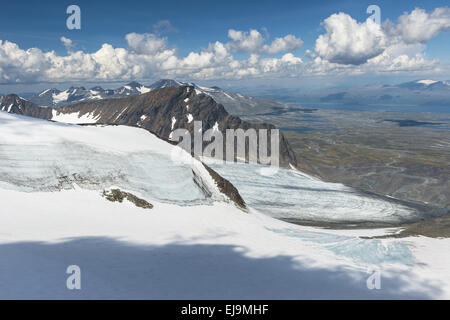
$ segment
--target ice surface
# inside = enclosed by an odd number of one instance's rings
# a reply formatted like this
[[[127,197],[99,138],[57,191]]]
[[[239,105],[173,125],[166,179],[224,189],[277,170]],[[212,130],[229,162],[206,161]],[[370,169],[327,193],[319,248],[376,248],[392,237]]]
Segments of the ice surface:
[[[64,143],[46,146],[23,146],[5,145],[0,143],[0,186],[7,187],[13,185],[16,189],[26,191],[58,191],[62,189],[72,189],[74,184],[91,189],[104,189],[116,186],[137,192],[148,199],[155,199],[175,203],[191,202],[196,203],[206,200],[205,196],[195,184],[193,178],[192,170],[186,165],[174,165],[169,157],[149,152],[122,154],[118,154],[102,152],[80,144]]]
[[[75,184],[86,188],[100,190],[112,187],[117,187],[136,192],[147,199],[153,199],[163,202],[186,204],[210,203],[210,201],[193,180],[192,164],[180,162],[174,163],[171,153],[158,145],[151,146],[152,140],[158,139],[144,130],[132,128],[106,127],[82,127],[58,124],[10,115],[8,119],[0,116],[0,187],[30,192],[43,191],[56,191],[73,188]],[[123,150],[117,149],[124,146],[115,146],[106,140],[114,141],[114,133],[127,137],[127,131],[136,133],[133,138],[141,139],[142,132],[150,146],[142,141],[142,148],[132,146],[135,141],[128,142],[133,150]],[[17,121],[18,126],[16,131],[10,131]],[[129,139],[134,136],[128,134]]]
[[[304,220],[327,221],[337,222],[344,221],[400,222],[411,218],[416,214],[414,210],[402,205],[365,194],[359,192],[342,184],[325,182],[316,179],[312,179],[293,170],[281,168],[273,175],[265,175],[261,174],[262,165],[238,163],[214,164],[210,165],[223,176],[235,185],[248,205],[257,209],[262,212],[277,218],[292,218]]]
[[[415,260],[407,243],[402,241],[388,242],[377,239],[362,239],[358,237],[341,234],[333,234],[318,230],[303,230],[299,231],[298,229],[286,227],[281,229],[275,228],[268,228],[270,231],[290,237],[299,238],[314,245],[319,249],[325,249],[330,251],[340,257],[346,257],[361,266],[379,265],[388,263],[392,264],[413,265]]]

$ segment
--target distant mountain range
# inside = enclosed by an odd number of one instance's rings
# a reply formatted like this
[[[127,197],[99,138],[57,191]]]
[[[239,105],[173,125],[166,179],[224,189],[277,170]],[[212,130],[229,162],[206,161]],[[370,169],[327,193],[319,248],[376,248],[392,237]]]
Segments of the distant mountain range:
[[[277,100],[284,103],[293,104],[329,104],[354,106],[393,105],[424,106],[423,111],[427,111],[426,106],[450,106],[450,81],[442,81],[424,79],[393,85],[379,84],[341,90],[326,89],[307,92],[300,92],[294,89],[280,91],[272,90],[259,94],[264,98]]]
[[[421,90],[438,91],[442,90],[446,91],[450,91],[450,81],[425,80],[415,80],[417,81],[413,81],[400,84],[398,87],[405,88],[413,90]]]
[[[382,106],[386,109],[390,106],[416,106],[415,110],[426,112],[432,110],[426,107],[436,107],[443,108],[450,107],[450,81],[441,81],[424,79],[407,82],[395,85],[379,84],[341,90],[334,90],[330,89],[305,92],[291,89],[263,91],[258,94],[259,98],[244,95],[227,91],[215,86],[211,87],[200,86],[193,83],[182,82],[170,79],[161,79],[147,86],[135,81],[129,83],[116,89],[107,89],[97,86],[87,89],[83,87],[71,87],[62,91],[54,88],[50,88],[35,94],[27,95],[27,100],[41,106],[55,108],[70,105],[75,103],[140,95],[158,89],[167,87],[190,86],[197,92],[211,97],[218,103],[223,105],[228,113],[237,116],[253,116],[261,114],[276,113],[290,109],[289,105],[306,105],[314,107],[326,106],[328,108],[337,108],[349,106],[371,107]]]
[[[151,91],[151,88],[140,84],[136,82],[132,82],[117,89],[103,89],[102,87],[98,86],[88,89],[81,87],[71,87],[63,91],[53,88],[47,89],[34,95],[30,96],[28,100],[41,106],[52,107],[71,104],[71,103],[109,98],[116,98],[139,94],[145,93]]]
[[[228,112],[235,115],[261,113],[272,111],[275,108],[282,108],[286,106],[281,103],[264,99],[250,97],[239,94],[228,92],[218,87],[204,87],[191,83],[180,82],[172,79],[161,79],[148,86],[146,86],[134,81],[116,89],[104,89],[98,86],[87,89],[83,87],[71,87],[63,91],[53,88],[47,89],[28,97],[28,100],[40,106],[49,107],[59,107],[81,102],[113,98],[120,98],[130,96],[143,94],[158,89],[169,87],[184,86],[188,85],[194,87],[198,93],[202,93],[213,98],[217,102],[224,105]]]

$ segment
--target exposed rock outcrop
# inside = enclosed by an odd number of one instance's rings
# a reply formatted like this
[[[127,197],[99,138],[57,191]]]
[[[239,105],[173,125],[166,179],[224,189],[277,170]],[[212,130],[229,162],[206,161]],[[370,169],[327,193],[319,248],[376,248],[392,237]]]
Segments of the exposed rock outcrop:
[[[242,209],[247,209],[246,203],[245,202],[241,196],[238,191],[231,182],[221,176],[215,171],[209,167],[205,164],[203,164],[209,173],[216,183],[220,191],[227,196],[238,206]]]
[[[154,206],[145,200],[140,198],[130,193],[122,191],[119,189],[113,189],[109,191],[104,190],[102,194],[106,199],[112,202],[117,202],[122,203],[125,198],[136,206],[145,209],[152,209],[153,207]]]
[[[37,105],[14,94],[8,94],[10,95],[0,96],[0,111],[3,111],[11,113],[33,117],[38,118],[50,120],[52,117],[52,109],[50,108],[41,107]]]

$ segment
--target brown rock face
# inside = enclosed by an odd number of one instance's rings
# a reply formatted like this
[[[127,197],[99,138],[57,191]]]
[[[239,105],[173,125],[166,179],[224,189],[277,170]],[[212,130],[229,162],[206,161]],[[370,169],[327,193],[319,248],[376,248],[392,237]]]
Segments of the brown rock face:
[[[0,97],[0,111],[3,111],[11,113],[33,117],[44,119],[52,119],[52,108],[47,108],[41,107],[14,94],[10,94],[8,95]]]
[[[242,209],[247,209],[247,207],[245,202],[237,190],[232,183],[231,183],[226,179],[221,176],[215,171],[206,165],[204,164],[205,167],[211,176],[217,184],[218,187],[220,191],[229,197],[236,205]]]

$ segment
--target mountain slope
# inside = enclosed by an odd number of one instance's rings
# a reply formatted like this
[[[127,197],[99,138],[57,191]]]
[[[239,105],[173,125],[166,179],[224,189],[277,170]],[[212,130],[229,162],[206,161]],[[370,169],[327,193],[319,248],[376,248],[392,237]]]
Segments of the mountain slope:
[[[201,163],[196,160],[173,162],[171,149],[175,147],[142,129],[123,126],[81,126],[57,123],[1,112],[0,117],[0,256],[0,299],[210,299],[393,298],[446,298],[450,297],[449,258],[449,239],[434,239],[422,237],[408,237],[404,239],[371,239],[366,237],[392,233],[393,229],[371,230],[327,230],[289,224],[261,214],[250,207],[248,215],[226,200]],[[242,183],[256,182],[260,191],[273,194],[280,184],[292,184],[281,177],[266,178],[264,183],[253,179],[259,170],[243,168],[237,170],[233,164],[226,171],[232,175],[239,175]],[[121,202],[105,198],[102,191],[116,186],[151,203],[154,207],[145,209],[126,199]],[[66,269],[74,264],[81,269],[81,290],[68,290]],[[383,270],[382,290],[367,290],[368,270]],[[278,206],[276,198],[265,197],[259,205]],[[328,197],[329,192],[309,185],[309,191]],[[331,218],[335,216],[332,205],[323,207]],[[201,188],[197,185],[193,171],[204,180]],[[297,174],[291,170],[284,170],[295,180]],[[344,199],[352,191],[343,189],[341,194]],[[301,203],[290,208],[306,209]],[[304,179],[296,182],[304,188]],[[311,202],[323,206],[319,199]]]
[[[153,90],[173,86],[192,86],[198,94],[204,94],[213,98],[218,103],[223,105],[228,113],[236,116],[271,112],[281,108],[288,108],[285,104],[270,100],[252,97],[226,91],[218,87],[206,87],[197,85],[193,83],[187,83],[169,79],[161,79],[150,86]]]
[[[245,204],[238,192],[228,181],[179,148],[158,138],[146,130],[124,126],[79,126],[57,123],[0,112],[1,137],[0,164],[0,185],[7,189],[18,189],[28,192],[43,192],[67,190],[76,187],[99,190],[117,187],[136,192],[149,200],[183,205],[206,204],[216,201],[231,201],[241,208],[245,208]]]
[[[192,135],[194,131],[194,121],[202,121],[202,132],[214,128],[221,131],[225,137],[225,129],[241,129],[246,130],[250,128],[259,129],[274,129],[274,125],[266,124],[251,124],[229,114],[222,105],[218,104],[210,97],[195,90],[194,86],[173,86],[154,90],[150,92],[121,99],[107,99],[75,104],[55,109],[44,108],[28,103],[29,107],[25,110],[20,110],[20,114],[56,121],[75,123],[90,123],[135,126],[144,128],[166,140],[170,140],[172,131],[178,128],[188,129]],[[279,147],[280,153],[280,165],[286,167],[290,165],[297,166],[296,158],[283,134],[280,133]],[[8,95],[5,101],[9,101],[14,98]]]
[[[10,113],[29,116],[32,117],[44,119],[51,119],[52,115],[52,110],[49,108],[44,108],[37,105],[14,94],[10,94],[5,96],[0,96],[0,111],[4,111]]]

